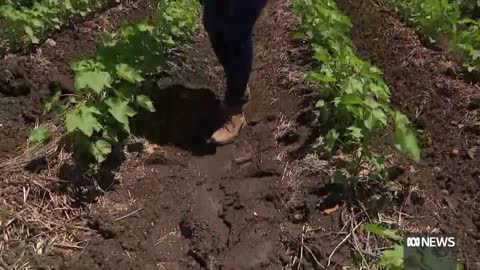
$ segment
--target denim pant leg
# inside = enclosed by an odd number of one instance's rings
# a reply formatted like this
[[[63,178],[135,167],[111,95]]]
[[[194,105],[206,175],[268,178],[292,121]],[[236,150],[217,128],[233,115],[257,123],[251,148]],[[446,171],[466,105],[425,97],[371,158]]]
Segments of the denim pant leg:
[[[246,91],[251,71],[253,56],[253,44],[252,33],[255,22],[266,4],[268,0],[206,0],[204,4],[204,24],[215,52],[224,69],[227,82],[227,87],[225,95],[225,102],[227,106],[240,106],[249,100],[246,95]]]
[[[240,106],[245,104],[249,99],[248,93],[246,92],[252,67],[253,55],[253,44],[252,37],[250,36],[243,41],[228,46],[225,63],[225,69],[227,85],[225,96],[225,104],[228,106]]]

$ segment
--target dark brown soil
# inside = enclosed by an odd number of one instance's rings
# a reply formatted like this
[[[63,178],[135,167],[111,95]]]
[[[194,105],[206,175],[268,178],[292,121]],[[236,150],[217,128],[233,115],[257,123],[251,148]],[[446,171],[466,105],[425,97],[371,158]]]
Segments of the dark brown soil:
[[[286,67],[292,65],[286,55],[291,48],[290,35],[292,29],[291,14],[284,13],[288,7],[283,1],[272,1],[258,24],[256,35],[257,63],[251,82],[253,98],[247,110],[249,124],[235,143],[221,148],[200,149],[190,147],[198,144],[198,140],[213,130],[220,107],[217,99],[223,88],[222,72],[213,54],[205,33],[199,34],[192,45],[184,52],[182,68],[169,79],[162,78],[152,95],[162,106],[157,114],[141,116],[137,125],[149,131],[140,133],[154,142],[164,145],[158,148],[146,158],[141,156],[124,168],[119,185],[91,210],[90,227],[98,232],[99,236],[92,238],[85,250],[74,258],[40,258],[41,264],[67,269],[280,269],[292,260],[287,256],[284,236],[291,234],[297,236],[302,227],[289,222],[291,206],[284,204],[290,200],[291,189],[282,178],[284,167],[278,159],[279,152],[274,134],[277,127],[276,121],[282,115],[293,118],[301,99],[290,93],[287,83],[282,86],[278,81],[289,82],[285,78],[289,71]],[[302,212],[307,206],[297,202],[295,210]],[[335,226],[331,220],[326,220],[324,227]]]
[[[224,84],[222,70],[212,52],[206,35],[202,30],[188,46],[178,53],[157,79],[153,78],[152,96],[159,109],[157,113],[140,115],[135,123],[135,134],[148,140],[128,147],[127,160],[118,175],[117,184],[93,205],[85,223],[92,231],[75,239],[89,242],[85,249],[75,253],[63,253],[62,248],[45,256],[35,257],[29,254],[30,266],[34,268],[67,269],[321,269],[330,261],[330,269],[341,269],[357,260],[358,254],[351,249],[351,240],[341,245],[349,229],[350,209],[339,207],[338,202],[343,199],[329,180],[330,164],[316,156],[317,138],[312,111],[311,89],[301,82],[302,72],[309,68],[311,56],[306,45],[291,39],[296,23],[289,0],[271,0],[258,24],[256,31],[256,62],[250,85],[253,99],[247,108],[248,125],[234,144],[218,148],[206,144],[204,140],[221,120],[219,100]],[[393,14],[374,7],[369,1],[345,1],[343,7],[354,22],[353,38],[359,54],[384,70],[396,106],[406,113],[422,131],[424,162],[414,165],[396,155],[392,157],[399,170],[397,191],[386,191],[383,183],[367,183],[360,192],[365,198],[374,197],[373,192],[382,191],[381,199],[364,202],[373,218],[380,212],[401,212],[409,231],[432,231],[435,227],[459,237],[459,255],[470,269],[477,269],[479,255],[479,161],[473,150],[479,143],[478,106],[469,105],[470,99],[479,92],[476,86],[468,85],[456,75],[457,67],[442,54],[423,48],[412,30],[404,26]],[[57,37],[57,46],[43,51],[62,78],[69,78],[69,68],[65,63],[75,58],[77,51],[93,52],[94,36],[77,29]],[[26,78],[32,80],[37,75],[46,86],[54,76],[42,69],[31,70],[38,53],[28,62]],[[71,48],[69,35],[86,35],[88,41],[80,47]],[[14,105],[21,110],[35,108],[45,96],[40,95],[37,102]],[[31,100],[35,91],[25,96],[10,93],[6,100]],[[128,9],[127,16],[134,18],[146,13]],[[11,126],[24,116],[11,113]],[[391,155],[391,147],[378,146],[378,151]],[[18,133],[17,129],[9,133],[7,139],[17,139]],[[24,87],[18,82],[17,92],[22,93]],[[352,228],[358,220],[351,218]]]
[[[425,203],[416,207],[405,205],[403,211],[418,218],[417,226],[422,232],[437,228],[446,233],[454,233],[458,238],[460,257],[465,260],[469,269],[478,269],[480,260],[480,163],[479,159],[480,149],[480,112],[471,100],[479,97],[480,91],[479,85],[472,85],[465,83],[456,71],[458,67],[443,54],[424,48],[413,31],[400,22],[393,13],[375,6],[368,0],[360,1],[343,1],[343,6],[353,22],[353,38],[359,55],[369,60],[384,71],[386,80],[390,86],[394,104],[408,115],[417,127],[422,130],[424,160],[412,170],[407,168],[406,172],[399,180],[403,184],[415,187],[427,196]]]
[[[118,6],[108,10],[80,24],[70,24],[68,28],[58,33],[52,35],[50,39],[56,42],[54,46],[47,42],[30,54],[22,55],[7,55],[0,63],[0,143],[0,160],[14,156],[17,148],[25,143],[30,130],[42,113],[44,104],[48,97],[60,88],[64,94],[72,93],[73,89],[72,72],[70,66],[71,62],[80,58],[90,56],[94,51],[98,42],[98,38],[102,33],[115,31],[125,19],[130,21],[152,15],[155,8],[155,0],[145,0],[129,1],[125,0]]]

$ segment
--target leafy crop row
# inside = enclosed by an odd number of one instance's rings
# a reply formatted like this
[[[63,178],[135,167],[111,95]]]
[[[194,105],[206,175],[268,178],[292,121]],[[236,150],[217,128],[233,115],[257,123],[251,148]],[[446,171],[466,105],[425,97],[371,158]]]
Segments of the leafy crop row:
[[[6,0],[0,7],[0,20],[2,25],[0,25],[0,40],[3,50],[7,50],[31,43],[38,43],[45,34],[53,29],[58,29],[63,25],[74,18],[83,17],[113,2],[115,0],[38,0],[26,6],[20,4],[16,1],[10,0]]]
[[[473,0],[386,0],[389,4],[395,6],[406,19],[412,24],[416,26],[421,34],[427,37],[431,43],[438,43],[442,38],[448,40],[449,51],[462,55],[465,69],[469,72],[476,71],[480,71],[480,21],[464,17],[463,11],[468,10],[472,13],[476,12],[480,6],[480,2]]]
[[[90,59],[77,61],[72,65],[75,75],[75,87],[79,94],[69,98],[65,105],[61,103],[59,94],[54,95],[51,102],[46,104],[46,113],[53,108],[59,108],[66,111],[65,126],[68,133],[72,136],[75,146],[76,152],[81,160],[88,163],[98,163],[103,161],[112,150],[112,145],[120,142],[130,134],[130,120],[141,109],[152,111],[156,110],[149,97],[140,93],[138,87],[144,80],[145,75],[152,72],[165,61],[168,51],[181,41],[191,35],[197,27],[198,7],[198,0],[161,0],[158,5],[157,12],[153,20],[146,20],[133,24],[125,24],[117,35],[106,38],[94,57]],[[41,127],[33,131],[30,140],[40,141],[48,135],[46,129]]]
[[[405,115],[392,108],[390,101],[390,93],[380,70],[359,58],[355,55],[350,35],[351,25],[349,18],[340,12],[334,0],[294,0],[295,6],[302,20],[297,37],[307,39],[311,44],[318,67],[306,74],[306,79],[316,85],[318,89],[318,101],[316,105],[320,115],[321,130],[326,140],[326,150],[332,155],[340,150],[352,153],[353,159],[344,172],[337,171],[334,176],[334,180],[353,184],[358,176],[360,165],[369,162],[375,166],[380,177],[385,175],[385,166],[381,157],[372,153],[371,148],[380,131],[393,124],[395,134],[390,141],[401,151],[408,154],[415,160],[420,160],[420,152],[415,133],[409,126],[409,121]]]

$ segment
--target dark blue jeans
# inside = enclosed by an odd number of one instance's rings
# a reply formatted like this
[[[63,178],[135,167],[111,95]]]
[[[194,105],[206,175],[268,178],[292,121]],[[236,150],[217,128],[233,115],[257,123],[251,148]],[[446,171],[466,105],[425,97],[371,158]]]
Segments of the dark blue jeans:
[[[242,106],[249,98],[246,94],[247,87],[252,67],[253,55],[253,39],[252,34],[255,23],[268,0],[204,0],[204,26],[209,35],[213,49],[224,69],[227,83],[225,95],[225,103],[227,107],[232,106]]]

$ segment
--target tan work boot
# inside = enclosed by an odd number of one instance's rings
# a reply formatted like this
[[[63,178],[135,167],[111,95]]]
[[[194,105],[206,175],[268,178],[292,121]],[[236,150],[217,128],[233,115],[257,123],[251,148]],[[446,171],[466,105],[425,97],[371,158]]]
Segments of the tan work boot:
[[[229,110],[227,117],[227,121],[223,125],[223,126],[216,130],[211,137],[212,142],[219,145],[223,145],[231,143],[237,136],[238,138],[239,133],[242,128],[246,123],[246,121],[243,113],[243,109],[241,106],[240,108],[236,108]]]

